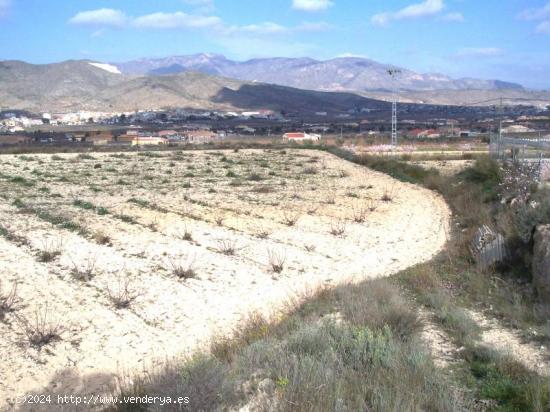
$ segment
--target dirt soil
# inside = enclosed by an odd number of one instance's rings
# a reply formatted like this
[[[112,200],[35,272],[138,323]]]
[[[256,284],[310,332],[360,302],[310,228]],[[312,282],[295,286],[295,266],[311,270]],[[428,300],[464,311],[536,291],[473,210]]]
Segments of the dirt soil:
[[[432,257],[445,246],[451,212],[442,198],[435,193],[342,160],[324,152],[300,150],[243,150],[124,154],[0,156],[0,278],[4,295],[16,283],[20,303],[0,323],[0,409],[13,405],[15,397],[33,391],[40,393],[105,393],[120,373],[145,371],[172,358],[182,356],[207,344],[212,337],[229,334],[253,310],[274,316],[292,299],[322,286],[386,276]],[[42,346],[30,344],[24,326],[34,326],[37,314],[46,325],[60,324],[60,338]],[[126,288],[133,299],[127,308],[116,308],[111,298],[121,295]],[[277,259],[284,269],[278,274],[272,268]]]

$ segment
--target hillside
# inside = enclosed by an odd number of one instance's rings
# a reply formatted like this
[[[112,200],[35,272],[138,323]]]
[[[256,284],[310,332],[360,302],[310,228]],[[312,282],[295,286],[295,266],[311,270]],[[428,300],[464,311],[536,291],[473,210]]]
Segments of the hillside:
[[[14,61],[0,62],[0,100],[4,108],[38,111],[68,111],[77,110],[120,111],[169,107],[176,107],[202,109],[225,109],[230,110],[263,108],[277,110],[312,112],[321,110],[344,111],[356,106],[376,108],[386,104],[350,93],[326,93],[258,83],[247,82],[209,75],[202,73],[190,72],[161,76],[155,76],[120,74],[95,66],[90,61],[73,61],[44,65],[35,65]]]

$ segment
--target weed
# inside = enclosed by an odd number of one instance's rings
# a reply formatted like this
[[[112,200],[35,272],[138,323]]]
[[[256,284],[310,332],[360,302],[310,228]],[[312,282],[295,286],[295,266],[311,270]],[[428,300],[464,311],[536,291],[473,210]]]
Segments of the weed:
[[[38,255],[38,260],[44,263],[53,261],[57,257],[61,255],[61,251],[63,246],[63,241],[60,239],[44,239]]]
[[[366,220],[368,208],[365,206],[356,204],[352,206],[352,218],[355,223],[364,223]]]
[[[338,220],[331,222],[329,233],[334,236],[338,237],[342,237],[346,232],[347,227],[345,221],[338,219]]]
[[[385,188],[384,191],[383,195],[381,196],[381,200],[385,202],[393,202],[394,198],[396,197],[397,191],[396,187],[394,186],[390,187],[392,188]]]
[[[20,317],[18,319],[26,340],[30,345],[39,349],[46,345],[62,339],[63,328],[59,321],[53,321],[48,310],[48,302],[43,307],[36,309],[32,318]]]
[[[270,268],[272,272],[277,273],[281,273],[284,269],[286,261],[286,255],[284,252],[270,249],[268,249],[268,263]]]
[[[305,245],[304,248],[307,252],[311,252],[310,253],[315,251],[316,250],[316,246],[314,245]]]
[[[217,213],[214,217],[214,222],[215,222],[217,226],[223,226],[225,220],[225,216],[221,214]]]
[[[14,283],[9,291],[5,292],[3,289],[1,281],[0,282],[0,321],[3,321],[8,313],[12,313],[18,309],[18,305],[20,301],[18,294],[17,283]]]
[[[186,256],[175,259],[171,259],[169,262],[171,269],[172,273],[177,277],[184,280],[189,279],[196,278],[197,276],[195,265],[195,258],[188,255]]]
[[[232,256],[236,254],[237,248],[237,244],[235,240],[229,239],[222,239],[218,241],[217,245],[218,245],[217,249],[219,253],[221,253],[225,255]]]
[[[72,273],[73,277],[77,280],[85,282],[89,282],[91,280],[97,275],[96,271],[97,259],[97,255],[92,255],[87,258],[82,264],[78,264],[72,261],[73,266]]]
[[[14,176],[16,177],[12,177],[8,180],[12,183],[27,187],[31,187],[35,185],[35,182],[29,180],[21,176]]]
[[[133,197],[128,200],[128,203],[132,203],[144,208],[145,208],[149,207],[150,203],[150,202],[144,199],[134,198]]]
[[[262,181],[263,179],[263,178],[260,174],[256,173],[251,173],[247,178],[247,180],[252,181]]]
[[[94,205],[90,202],[81,200],[82,199],[77,199],[73,201],[73,206],[86,210],[91,210],[95,209]]]
[[[102,245],[111,246],[112,242],[110,236],[101,231],[98,231],[93,234],[93,239],[97,244]]]
[[[129,307],[132,303],[139,295],[136,291],[131,288],[131,279],[128,273],[124,272],[125,273],[120,272],[116,277],[117,283],[115,287],[111,287],[107,286],[106,290],[109,298],[113,304],[117,309],[125,309]]]
[[[275,192],[275,188],[273,186],[267,185],[257,185],[259,186],[254,186],[252,190],[253,192],[263,194],[273,193]]]
[[[300,212],[294,212],[290,211],[286,208],[283,212],[283,220],[284,224],[290,227],[295,226],[299,219],[301,215]]]

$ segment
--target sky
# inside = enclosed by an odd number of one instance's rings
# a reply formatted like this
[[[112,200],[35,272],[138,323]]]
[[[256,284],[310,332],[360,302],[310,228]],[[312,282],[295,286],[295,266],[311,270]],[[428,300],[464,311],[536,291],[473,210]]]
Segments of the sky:
[[[217,53],[236,60],[264,57],[311,57],[324,60],[344,56],[359,56],[425,73],[442,73],[457,78],[464,77],[487,78],[516,82],[531,88],[550,89],[550,0],[163,0],[0,0],[0,60],[22,60],[33,63],[48,63],[71,59],[86,59],[114,63],[145,57],[149,58],[200,53]]]

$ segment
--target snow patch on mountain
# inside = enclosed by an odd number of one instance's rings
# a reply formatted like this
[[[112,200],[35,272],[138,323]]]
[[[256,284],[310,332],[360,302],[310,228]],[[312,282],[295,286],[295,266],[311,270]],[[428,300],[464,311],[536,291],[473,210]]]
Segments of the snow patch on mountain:
[[[102,63],[88,63],[93,66],[101,69],[111,73],[117,74],[121,74],[121,71],[115,66],[110,64]]]

